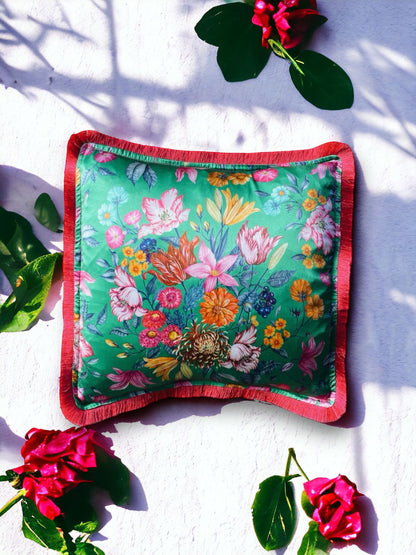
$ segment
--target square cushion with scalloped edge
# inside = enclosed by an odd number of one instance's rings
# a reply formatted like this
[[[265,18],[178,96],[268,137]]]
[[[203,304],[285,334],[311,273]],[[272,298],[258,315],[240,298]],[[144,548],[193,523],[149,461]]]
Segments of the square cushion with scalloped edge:
[[[90,424],[168,397],[210,397],[224,399],[244,398],[268,402],[321,422],[336,421],[346,410],[345,358],[352,242],[354,162],[350,147],[336,141],[303,151],[251,153],[222,153],[174,150],[135,144],[87,130],[70,137],[65,174],[64,272],[64,323],[61,371],[61,406],[66,418],[77,424]]]

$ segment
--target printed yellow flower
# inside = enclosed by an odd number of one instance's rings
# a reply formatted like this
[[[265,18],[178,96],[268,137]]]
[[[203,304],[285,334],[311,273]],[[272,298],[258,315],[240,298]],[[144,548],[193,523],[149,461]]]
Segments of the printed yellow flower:
[[[308,297],[306,306],[305,307],[305,313],[307,317],[316,320],[323,316],[324,309],[324,305],[323,301],[319,295],[316,294],[311,297]]]
[[[324,195],[320,195],[318,198],[318,200],[321,204],[325,204],[327,200],[327,199]]]
[[[270,345],[272,349],[278,350],[282,347],[283,343],[284,343],[283,338],[281,333],[277,332],[270,340]]]
[[[313,254],[312,257],[312,259],[314,263],[317,268],[324,268],[325,264],[326,264],[325,260],[323,256],[319,254]]]
[[[149,359],[144,357],[143,359],[145,362],[145,367],[152,369],[154,374],[158,377],[162,377],[162,381],[165,381],[169,379],[169,373],[177,366],[179,361],[175,358],[171,357],[160,357]]]
[[[210,172],[208,175],[207,179],[211,185],[215,186],[216,187],[221,187],[227,185],[227,184],[229,180],[229,176],[223,172],[216,171],[214,172]]]
[[[309,189],[307,193],[310,198],[317,198],[317,193],[316,189]]]
[[[289,331],[285,329],[284,331],[283,329],[283,335],[285,339],[286,337],[286,339],[290,337],[290,335],[291,335]]]
[[[317,201],[313,199],[309,198],[306,198],[302,204],[303,208],[307,211],[311,211],[315,209],[317,205]]]
[[[257,316],[254,314],[255,315],[250,317],[250,321],[253,325],[254,327],[255,325],[256,329],[259,324],[259,321],[257,320]]]
[[[298,279],[293,282],[290,288],[290,292],[291,298],[297,302],[304,302],[311,296],[312,290],[310,285],[308,281],[303,279]]]
[[[304,245],[303,245],[301,249],[302,253],[306,256],[310,256],[312,251],[310,245],[306,244]]]
[[[263,342],[264,345],[268,346],[270,343],[270,339],[266,337],[264,337]]]
[[[135,258],[138,262],[142,263],[146,261],[146,254],[144,251],[140,250],[139,250],[134,254]]]
[[[130,246],[124,246],[126,247],[122,248],[122,251],[125,257],[132,257],[134,255],[134,251],[132,247]]]
[[[128,264],[128,260],[127,258],[123,258],[121,262],[121,265],[124,269]]]
[[[133,277],[138,276],[141,274],[143,269],[141,264],[134,259],[132,259],[131,261],[130,259],[128,270],[129,268],[129,272]]]
[[[268,325],[264,330],[264,336],[269,338],[273,336],[276,331],[276,329],[274,326],[270,325]]]
[[[222,191],[226,201],[226,205],[225,210],[223,216],[223,221],[224,225],[233,225],[240,222],[245,219],[253,213],[260,211],[258,208],[254,208],[254,201],[248,202],[243,203],[243,197],[239,198],[237,194],[231,197],[231,193],[229,189],[224,190],[226,191]]]
[[[285,319],[281,318],[279,318],[279,319],[275,321],[275,327],[280,330],[284,329],[287,323]]]
[[[312,259],[307,257],[303,261],[303,265],[308,269],[314,268],[313,267],[313,263]]]
[[[230,179],[232,184],[235,185],[242,185],[246,183],[250,180],[250,174],[247,174],[243,172],[237,172],[229,175],[229,179]]]

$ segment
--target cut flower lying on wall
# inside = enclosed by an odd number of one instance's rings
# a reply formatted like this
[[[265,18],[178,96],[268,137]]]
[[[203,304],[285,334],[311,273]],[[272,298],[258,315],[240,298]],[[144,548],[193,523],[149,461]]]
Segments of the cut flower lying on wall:
[[[21,503],[23,518],[22,529],[24,536],[47,548],[66,554],[85,555],[103,555],[103,551],[88,541],[90,534],[97,531],[99,525],[97,517],[90,501],[93,486],[107,490],[113,502],[117,505],[126,505],[130,494],[130,473],[124,465],[106,446],[104,436],[92,430],[84,428],[71,428],[65,431],[47,430],[33,428],[25,435],[26,441],[21,451],[25,464],[7,471],[0,479],[19,491],[0,511],[0,517],[17,503]],[[78,533],[74,540],[74,532]]]
[[[231,82],[241,81],[257,77],[266,65],[271,52],[289,62],[289,70],[292,81],[299,93],[309,102],[321,109],[335,110],[351,108],[354,98],[353,86],[349,77],[342,68],[328,58],[316,52],[303,49],[313,32],[328,20],[318,11],[316,0],[244,0],[244,2],[233,2],[211,8],[195,26],[195,31],[203,41],[218,47],[217,61],[225,79]]]
[[[317,555],[329,552],[334,542],[339,540],[344,542],[356,539],[362,528],[361,515],[356,500],[363,495],[357,490],[356,485],[343,475],[330,479],[319,477],[310,481],[296,459],[296,453],[290,448],[284,476],[272,476],[262,482],[256,495],[252,507],[252,515],[254,528],[258,539],[263,548],[268,551],[286,547],[293,538],[297,517],[297,511],[294,496],[293,479],[302,476],[306,479],[301,498],[301,505],[306,514],[312,519],[298,551],[298,555]],[[301,474],[290,474],[290,467],[293,459]]]

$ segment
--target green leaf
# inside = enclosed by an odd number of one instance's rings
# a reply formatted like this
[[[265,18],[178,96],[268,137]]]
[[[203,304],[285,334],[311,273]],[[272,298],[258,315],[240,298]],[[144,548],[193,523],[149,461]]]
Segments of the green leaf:
[[[33,321],[37,318],[45,303],[51,284],[55,266],[58,260],[62,258],[62,253],[55,253],[41,256],[25,266],[20,271],[18,275],[19,280],[10,296],[6,300],[0,307],[0,332],[8,332],[21,331],[27,329]]]
[[[103,551],[99,548],[95,546],[91,543],[83,541],[82,542],[80,538],[77,538],[75,542],[76,551],[75,549],[75,555],[105,555]]]
[[[95,511],[90,503],[91,491],[94,484],[87,483],[83,483],[66,493],[56,501],[63,513],[56,520],[60,527],[68,531],[73,530],[86,534],[90,534],[94,532],[98,529],[98,519]]]
[[[13,287],[20,269],[38,257],[50,253],[35,236],[33,233],[31,224],[23,217],[16,213],[8,211],[0,206],[0,269],[2,269]]]
[[[22,501],[22,511],[23,515],[22,530],[25,537],[47,548],[60,552],[66,552],[66,543],[64,539],[62,531],[58,530],[54,522],[40,513],[34,501],[25,497]]]
[[[314,521],[310,522],[308,531],[303,538],[301,545],[296,555],[322,555],[327,554],[332,543],[325,539],[319,531],[319,527],[317,522]]]
[[[130,497],[130,472],[127,467],[123,464],[119,458],[111,455],[101,448],[97,448],[96,453],[97,463],[97,467],[89,470],[87,477],[97,486],[108,491],[113,503],[120,506],[126,505]]]
[[[301,498],[301,505],[304,511],[308,517],[312,518],[313,513],[315,509],[315,508],[310,502],[308,497],[305,492],[306,491],[302,491]]]
[[[350,108],[354,100],[354,93],[352,83],[346,72],[334,62],[321,54],[309,50],[305,50],[296,56],[295,60],[304,75],[302,75],[292,62],[289,69],[293,83],[302,96],[308,101],[318,108],[330,110],[337,110]]]
[[[201,39],[210,44],[218,46],[217,61],[225,79],[230,82],[241,81],[257,77],[267,63],[271,50],[261,45],[262,31],[260,27],[252,23],[253,8],[247,4],[240,2],[228,4],[214,7],[204,14],[195,27],[195,31]]]
[[[291,541],[294,533],[296,521],[296,508],[294,500],[294,489],[291,480],[294,476],[272,476],[261,483],[253,503],[252,510],[253,524],[258,539],[263,548],[269,551],[284,547]]]
[[[61,218],[50,196],[46,193],[41,193],[36,200],[34,208],[35,212],[35,216],[39,223],[48,229],[55,232],[60,232]]]

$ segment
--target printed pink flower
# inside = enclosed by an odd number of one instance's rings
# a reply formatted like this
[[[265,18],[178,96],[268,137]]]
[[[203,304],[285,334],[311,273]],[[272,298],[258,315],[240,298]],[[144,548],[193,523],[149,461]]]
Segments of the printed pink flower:
[[[320,273],[320,276],[319,276],[322,282],[323,283],[328,286],[331,284],[331,279],[329,274],[324,272]]]
[[[113,367],[113,370],[117,373],[113,374],[107,374],[107,378],[115,383],[108,388],[114,390],[121,390],[126,388],[130,385],[139,388],[144,388],[153,382],[142,372],[138,370],[134,370],[128,371],[123,370]]]
[[[172,287],[168,287],[168,288],[161,290],[158,295],[157,298],[163,308],[172,309],[178,308],[180,306],[182,299],[182,295],[180,290],[176,288]]]
[[[253,173],[253,177],[254,181],[261,182],[269,182],[273,180],[277,177],[278,173],[278,170],[274,168],[264,168],[266,169],[257,170]]]
[[[81,146],[80,153],[82,155],[87,155],[91,154],[94,150],[94,145],[91,143],[85,143]]]
[[[185,167],[180,167],[175,171],[175,175],[177,182],[183,181],[182,180],[185,174],[187,175],[191,182],[195,183],[196,181],[197,175],[197,171],[195,168]]]
[[[79,362],[75,365],[78,370],[82,366],[82,358],[88,357],[93,355],[94,353],[91,346],[84,338],[82,334],[83,324],[83,320],[81,316],[75,318],[74,323],[74,347],[76,355],[75,360]],[[80,358],[81,360],[77,360]]]
[[[317,174],[320,180],[324,178],[328,169],[329,174],[339,182],[341,181],[341,174],[337,170],[339,165],[338,161],[331,161],[327,162],[323,162],[319,164],[311,170],[310,175]]]
[[[160,200],[145,197],[142,201],[142,209],[145,214],[149,224],[145,224],[141,226],[138,232],[138,239],[150,234],[160,235],[177,227],[182,223],[187,220],[190,209],[183,209],[182,195],[178,196],[177,190],[172,188],[162,193]]]
[[[108,228],[105,233],[106,242],[111,249],[115,249],[120,247],[124,242],[124,234],[121,228],[117,225],[113,225]]]
[[[94,157],[95,160],[100,163],[105,163],[114,160],[117,156],[111,152],[98,152]]]
[[[245,261],[250,265],[257,265],[263,263],[271,251],[282,237],[280,236],[270,237],[267,228],[256,225],[253,229],[249,229],[246,221],[239,231],[236,240],[236,242]]]
[[[204,292],[207,293],[213,290],[216,286],[218,280],[222,284],[228,286],[235,286],[239,284],[234,278],[225,272],[233,265],[238,256],[239,255],[227,255],[217,262],[212,251],[202,241],[200,246],[198,255],[201,263],[193,264],[185,268],[185,272],[194,277],[204,279]]]
[[[165,324],[166,318],[165,314],[158,310],[148,311],[142,320],[142,325],[147,328],[159,329]]]
[[[138,210],[134,210],[129,212],[125,215],[123,219],[126,224],[129,225],[134,225],[140,221],[141,217],[141,212]]]
[[[304,490],[310,502],[315,508],[312,518],[319,524],[319,531],[328,540],[340,539],[348,541],[356,538],[361,530],[361,516],[355,505],[356,499],[362,496],[354,483],[349,480],[346,476],[338,475],[335,479],[320,478],[316,478],[305,483]]]
[[[312,379],[312,372],[317,370],[317,363],[315,359],[322,351],[325,343],[323,339],[316,347],[316,343],[314,337],[311,336],[308,342],[308,346],[307,347],[303,341],[302,344],[302,353],[298,365],[302,371],[304,375],[308,375]]]
[[[238,333],[235,337],[234,342],[229,351],[226,360],[220,365],[227,368],[233,368],[237,371],[247,373],[254,369],[258,364],[261,348],[253,345],[256,339],[256,327],[252,325],[242,332]]]
[[[161,332],[161,340],[164,345],[172,347],[176,345],[182,334],[182,333],[179,327],[173,324],[169,324]]]
[[[147,313],[147,309],[144,309],[141,295],[136,288],[133,277],[128,274],[118,265],[115,269],[115,275],[114,282],[119,287],[110,289],[109,294],[112,313],[116,316],[118,321],[122,321],[131,319],[135,315],[139,317],[143,316]]]
[[[138,337],[140,345],[146,348],[152,348],[156,346],[160,343],[161,339],[161,334],[158,329],[146,328],[140,332]]]
[[[304,227],[300,233],[300,236],[307,241],[311,238],[318,248],[321,248],[324,254],[328,254],[332,248],[332,238],[340,236],[340,226],[334,222],[330,214],[332,210],[332,203],[330,199],[328,199],[325,205],[322,205],[315,209],[307,220]]]
[[[91,296],[91,292],[86,282],[90,283],[94,283],[95,279],[88,273],[82,270],[74,271],[74,285],[75,291],[79,287],[82,292],[87,296]]]

